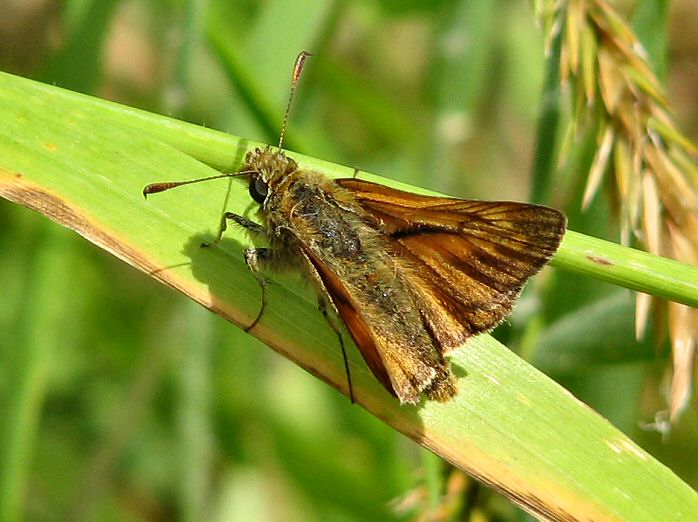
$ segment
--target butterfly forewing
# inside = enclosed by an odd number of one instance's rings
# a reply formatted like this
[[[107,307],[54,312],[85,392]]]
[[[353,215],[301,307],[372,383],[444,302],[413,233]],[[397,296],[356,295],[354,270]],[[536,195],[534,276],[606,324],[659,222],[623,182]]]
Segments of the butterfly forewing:
[[[511,202],[485,202],[423,196],[356,179],[341,179],[336,182],[351,192],[379,230],[393,239],[393,254],[408,259],[417,266],[414,277],[410,278],[411,288],[420,304],[421,313],[431,333],[444,352],[459,345],[470,336],[492,329],[509,313],[526,280],[543,267],[557,249],[564,233],[566,220],[563,214],[547,207]]]

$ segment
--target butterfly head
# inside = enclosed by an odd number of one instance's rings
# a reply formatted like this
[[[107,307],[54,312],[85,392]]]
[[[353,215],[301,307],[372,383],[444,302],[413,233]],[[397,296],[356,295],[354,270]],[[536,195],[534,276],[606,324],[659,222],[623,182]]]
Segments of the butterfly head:
[[[249,192],[254,201],[262,205],[265,201],[269,193],[273,191],[275,187],[286,175],[290,174],[298,169],[297,163],[292,159],[287,157],[280,151],[272,150],[270,146],[264,149],[256,149],[248,153],[246,157],[245,165],[242,171],[249,177]]]

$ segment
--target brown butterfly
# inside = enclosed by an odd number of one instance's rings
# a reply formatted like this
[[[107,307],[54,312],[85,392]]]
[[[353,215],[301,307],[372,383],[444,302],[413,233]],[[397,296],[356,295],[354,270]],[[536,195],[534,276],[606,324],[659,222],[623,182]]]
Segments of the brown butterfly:
[[[229,220],[246,229],[252,236],[265,239],[269,247],[245,249],[245,262],[265,290],[265,281],[260,270],[294,266],[315,284],[322,310],[334,330],[342,336],[326,310],[330,307],[341,318],[371,371],[387,390],[403,403],[419,403],[421,392],[431,399],[447,401],[457,393],[456,382],[444,356],[472,336],[493,329],[510,311],[526,280],[541,269],[556,251],[565,232],[566,218],[560,211],[541,206],[511,202],[489,202],[417,195],[355,178],[329,179],[320,173],[301,168],[280,150],[267,149],[250,151],[240,172],[221,176],[243,176],[248,180],[250,196],[259,204],[259,224],[235,213],[224,213],[216,243]],[[144,195],[195,181],[152,184],[144,189]],[[301,53],[294,69],[291,98],[307,53]],[[259,314],[248,330],[261,318],[265,301],[264,292]]]

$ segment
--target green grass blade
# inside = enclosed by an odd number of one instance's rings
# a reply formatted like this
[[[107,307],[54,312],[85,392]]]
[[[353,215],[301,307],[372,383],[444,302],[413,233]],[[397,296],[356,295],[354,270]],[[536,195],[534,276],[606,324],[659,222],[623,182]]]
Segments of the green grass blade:
[[[656,256],[640,250],[629,248],[607,241],[577,233],[573,231],[568,231],[561,247],[552,262],[554,266],[580,274],[589,276],[628,288],[685,304],[691,306],[698,307],[698,268],[666,258]]]
[[[214,250],[199,247],[218,224],[225,182],[192,186],[143,199],[140,192],[146,183],[202,177],[216,173],[208,165],[229,169],[238,166],[250,144],[223,134],[0,73],[0,194],[45,214],[237,324],[248,325],[259,307],[259,288],[244,266],[240,249],[248,242],[233,230]],[[536,516],[552,519],[617,520],[684,520],[698,512],[698,495],[666,468],[572,395],[489,336],[476,337],[450,358],[461,387],[457,398],[446,404],[427,402],[417,407],[401,407],[381,389],[354,349],[348,351],[357,403],[390,425],[501,492]],[[278,351],[338,389],[346,390],[346,379],[336,337],[317,311],[313,294],[293,279],[279,277],[270,288],[268,311],[253,334]],[[687,302],[695,302],[694,276],[679,284],[679,277],[695,275],[695,269],[571,233],[555,262],[559,266],[639,287],[642,280],[656,279],[651,287]],[[231,182],[230,210],[243,213],[250,203],[244,183]],[[303,167],[320,169],[331,175],[351,175],[351,169],[296,155]]]

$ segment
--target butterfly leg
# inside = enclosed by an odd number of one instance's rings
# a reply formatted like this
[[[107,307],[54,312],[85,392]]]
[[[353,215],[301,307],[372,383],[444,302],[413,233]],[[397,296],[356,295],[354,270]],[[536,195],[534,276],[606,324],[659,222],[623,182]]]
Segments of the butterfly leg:
[[[266,307],[267,302],[266,289],[268,282],[262,275],[259,268],[259,264],[269,260],[271,256],[271,251],[267,248],[248,248],[244,250],[244,258],[247,266],[259,284],[262,292],[261,306],[257,315],[254,320],[249,326],[245,328],[245,332],[249,332],[260,320]]]
[[[262,303],[258,313],[253,322],[244,329],[247,333],[258,323],[262,316],[267,303],[266,290],[268,282],[261,273],[259,266],[271,258],[270,251],[268,248],[248,248],[244,250],[244,258],[246,265],[257,281],[262,291]],[[243,216],[230,212],[224,212],[221,218],[218,233],[212,242],[208,243],[203,243],[201,247],[211,247],[216,245],[221,239],[223,234],[227,228],[227,222],[231,221],[243,228],[253,235],[267,237],[267,230],[262,226],[254,222]]]
[[[333,320],[328,311],[328,304],[324,297],[319,296],[318,301],[318,308],[328,323],[330,327],[337,335],[341,350],[346,373],[349,397],[352,404],[355,402],[353,392],[350,370],[342,335],[339,327]]]
[[[267,236],[267,231],[263,226],[256,223],[243,216],[230,212],[224,212],[221,217],[218,233],[212,242],[208,243],[203,243],[201,247],[211,247],[217,245],[220,241],[224,232],[227,228],[227,222],[230,220],[248,231],[251,235]]]

